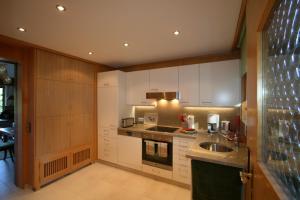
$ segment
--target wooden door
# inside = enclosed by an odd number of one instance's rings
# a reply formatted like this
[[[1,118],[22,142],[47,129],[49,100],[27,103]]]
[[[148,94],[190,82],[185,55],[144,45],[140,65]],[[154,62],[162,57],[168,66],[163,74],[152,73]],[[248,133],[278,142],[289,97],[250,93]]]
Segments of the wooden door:
[[[268,175],[260,163],[259,155],[260,151],[258,127],[259,120],[258,109],[259,108],[258,99],[257,81],[261,50],[259,32],[259,26],[267,21],[267,17],[275,2],[275,0],[248,0],[246,7],[246,30],[247,62],[247,84],[246,88],[247,94],[247,144],[250,149],[251,155],[251,171],[253,175],[251,180],[247,183],[245,195],[247,200],[253,199],[258,200],[262,199],[267,200],[274,200],[279,199],[279,194],[275,191],[275,186],[268,177]]]

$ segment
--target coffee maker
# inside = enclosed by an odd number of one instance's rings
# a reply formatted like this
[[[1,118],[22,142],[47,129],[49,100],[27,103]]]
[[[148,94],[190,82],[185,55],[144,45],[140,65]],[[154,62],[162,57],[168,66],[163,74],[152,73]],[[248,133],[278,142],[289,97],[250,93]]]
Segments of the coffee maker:
[[[208,133],[215,133],[219,131],[219,114],[208,114],[207,120],[208,126]]]

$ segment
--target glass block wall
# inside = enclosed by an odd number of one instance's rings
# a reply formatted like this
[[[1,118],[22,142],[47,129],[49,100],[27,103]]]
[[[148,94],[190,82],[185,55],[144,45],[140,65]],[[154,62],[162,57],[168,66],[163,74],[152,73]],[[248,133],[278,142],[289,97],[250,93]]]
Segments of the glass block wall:
[[[263,136],[262,149],[263,160],[269,170],[291,199],[300,199],[300,100],[300,8],[300,0],[281,0],[276,8],[271,15],[271,18],[267,28],[263,33],[263,66],[262,70],[263,92],[263,103],[262,132]]]

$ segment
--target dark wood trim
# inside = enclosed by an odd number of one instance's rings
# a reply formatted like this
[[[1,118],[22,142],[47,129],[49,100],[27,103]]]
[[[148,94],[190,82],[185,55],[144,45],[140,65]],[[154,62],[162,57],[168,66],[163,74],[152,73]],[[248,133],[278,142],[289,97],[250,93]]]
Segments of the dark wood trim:
[[[6,36],[0,34],[0,42],[5,44],[12,45],[17,47],[26,48],[31,48],[38,49],[53,53],[59,55],[71,58],[82,61],[87,63],[99,65],[103,71],[104,69],[107,71],[111,70],[115,70],[115,68],[99,63],[84,59],[79,57],[64,53],[51,49],[41,46],[27,42],[13,38]]]
[[[259,31],[257,32],[261,32],[265,30],[268,26],[273,15],[272,13],[274,12],[271,12],[275,9],[276,9],[280,2],[280,0],[268,0],[267,4],[263,13],[257,30]]]
[[[11,61],[17,64],[17,79],[16,88],[17,86],[16,111],[15,115],[16,123],[16,131],[15,154],[16,158],[15,163],[15,182],[17,186],[23,188],[26,184],[30,184],[32,176],[31,172],[30,163],[30,159],[32,158],[31,151],[30,139],[31,135],[29,134],[28,123],[30,120],[30,111],[29,106],[30,98],[29,94],[30,88],[29,82],[30,76],[29,71],[31,67],[31,61],[33,54],[32,49],[28,48],[21,47],[17,47],[10,45],[5,44],[0,42],[0,56],[1,60]]]
[[[194,57],[178,59],[165,61],[149,63],[145,64],[136,65],[118,68],[120,70],[125,72],[152,69],[170,67],[187,65],[194,64],[204,63],[220,61],[236,59],[240,59],[240,51],[232,51],[234,52],[223,53],[225,54],[207,55]]]
[[[232,46],[232,50],[234,50],[238,49],[238,45],[240,36],[243,28],[243,23],[245,22],[246,12],[246,8],[247,0],[242,0],[242,2],[239,15],[237,23],[237,25],[234,38]]]

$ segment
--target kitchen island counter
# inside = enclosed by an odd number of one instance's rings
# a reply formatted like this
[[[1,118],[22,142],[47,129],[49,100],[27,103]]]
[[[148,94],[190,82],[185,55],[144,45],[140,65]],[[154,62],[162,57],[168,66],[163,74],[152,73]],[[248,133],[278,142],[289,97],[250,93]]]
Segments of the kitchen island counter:
[[[192,159],[193,160],[197,160],[223,165],[235,167],[243,169],[247,169],[248,151],[245,145],[240,144],[239,147],[235,146],[234,142],[228,140],[218,133],[214,134],[200,133],[197,137],[194,142],[190,147],[186,155],[187,157]],[[229,152],[215,152],[207,150],[201,147],[200,148],[200,144],[205,142],[207,142],[218,143],[224,145],[233,149],[233,151]]]

